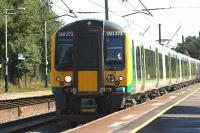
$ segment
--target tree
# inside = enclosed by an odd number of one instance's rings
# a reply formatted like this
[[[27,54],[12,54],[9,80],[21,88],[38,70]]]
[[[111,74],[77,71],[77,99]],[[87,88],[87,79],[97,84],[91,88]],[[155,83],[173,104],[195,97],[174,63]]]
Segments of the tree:
[[[25,56],[26,60],[20,63],[20,67],[24,69],[21,70],[21,76],[25,74],[27,74],[32,77],[34,76],[34,67],[36,64],[40,64],[43,62],[44,58],[44,25],[44,21],[56,16],[56,15],[52,10],[52,5],[51,7],[52,0],[15,0],[13,1],[7,0],[0,3],[0,11],[1,11],[0,15],[2,16],[5,11],[5,9],[16,9],[19,7],[24,7],[27,9],[23,12],[20,12],[16,10],[14,10],[18,13],[14,16],[10,17],[8,17],[8,46],[9,68],[9,73],[10,81],[15,84],[17,84],[16,80],[17,78],[18,57],[18,53],[22,53],[26,55]],[[5,57],[3,50],[4,51],[5,51],[4,47],[5,37],[4,28],[5,26],[3,17],[1,17],[0,20],[0,50],[1,48],[0,57]],[[49,36],[54,32],[57,30],[61,23],[53,23],[47,27],[50,29],[48,34]]]
[[[193,58],[200,59],[200,37],[188,36],[185,40],[185,42],[183,43],[178,43],[177,47],[175,49],[177,52],[185,54],[189,54],[187,55]]]

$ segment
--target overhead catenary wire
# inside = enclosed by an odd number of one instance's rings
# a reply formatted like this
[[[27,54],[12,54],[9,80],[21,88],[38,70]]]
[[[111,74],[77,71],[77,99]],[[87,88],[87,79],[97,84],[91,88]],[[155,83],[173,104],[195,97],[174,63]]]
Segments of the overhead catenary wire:
[[[175,9],[178,8],[192,8],[190,9],[200,8],[200,7],[196,6],[198,7],[194,7],[190,6],[192,7],[186,6],[180,7],[182,6],[178,7],[174,6],[176,7],[170,7]]]
[[[134,7],[128,0],[124,1],[124,2],[128,3],[129,6],[132,6],[130,7],[134,9],[131,11],[134,11],[134,13],[129,14],[121,16],[124,18],[124,17],[139,13],[141,13],[142,16],[149,22],[157,26],[157,24],[156,23],[152,21],[146,16],[144,15],[150,15],[144,11],[146,11],[146,9],[143,9],[139,10]],[[145,31],[146,29],[147,28],[142,28],[142,27],[136,24],[134,24],[138,27],[141,27],[139,28]],[[147,30],[146,32],[148,32],[152,34],[154,36],[158,36],[156,34],[151,32]]]
[[[144,14],[149,15],[149,14],[145,12],[143,12],[147,10],[145,9],[140,10],[136,9],[128,0],[126,2],[132,7],[134,12],[136,11],[140,11],[137,13],[143,13],[143,14],[141,14],[147,21],[157,26],[158,25],[154,23],[156,22],[151,21],[147,16],[143,15]],[[124,15],[123,17],[129,16],[134,14],[135,13],[131,14],[127,14],[126,16]]]
[[[119,11],[115,10],[109,10],[110,12],[119,17],[122,15],[117,14],[117,12],[133,12],[134,10],[134,13],[132,13],[125,15],[122,16],[125,21],[128,21],[126,22],[130,21],[128,19],[124,19],[124,17],[134,14],[141,13],[148,15],[149,14],[143,11],[147,11],[145,9],[137,10],[129,1],[129,5],[134,9],[132,10],[117,10]],[[105,11],[78,11],[80,12],[75,12],[73,13],[86,14],[93,14],[97,13],[95,14],[101,13],[105,13]],[[172,9],[172,7],[162,7],[160,8],[151,8],[147,10],[151,10],[154,11],[159,10],[165,10]],[[145,19],[156,26],[157,26],[157,24],[146,17],[147,16],[142,15]],[[92,3],[102,8],[105,8],[99,4],[95,3],[97,2],[89,1]],[[143,30],[144,30],[146,29],[142,28],[143,27],[138,25],[134,23],[132,24],[134,24],[138,27]],[[154,36],[156,36],[155,33]],[[129,22],[130,23],[131,23],[133,22]],[[130,25],[129,23],[128,25]],[[137,11],[139,12],[136,12]]]
[[[104,9],[105,9],[105,7],[91,0],[87,0],[93,4],[95,4],[95,5],[100,7]],[[122,18],[122,16],[110,10],[108,10],[108,11],[121,18]],[[105,12],[104,11],[104,13],[105,13]]]
[[[168,46],[170,42],[171,40],[172,42],[172,39],[176,36],[178,32],[181,28],[181,24],[176,31],[170,39],[170,41],[167,41],[169,42],[165,45]]]
[[[143,11],[147,11],[147,8],[145,9],[138,10],[127,0],[123,2],[127,2],[133,9],[133,11],[135,11],[134,13],[132,13],[122,16],[125,17],[138,13],[143,13],[141,15],[148,21],[156,26],[157,26],[157,24],[149,19],[147,16],[143,15],[144,14],[149,15]],[[166,10],[168,10],[176,8],[177,7],[173,7],[169,6],[171,7],[162,7],[158,8],[160,7],[156,8],[148,8],[149,11]],[[154,36],[156,36],[155,33]],[[139,12],[135,12],[137,11]]]
[[[108,11],[115,15],[119,17],[120,18],[121,18],[128,23],[128,25],[124,27],[131,29],[130,28],[132,24],[140,29],[144,31],[147,29],[142,26],[136,23],[135,22],[128,19],[124,18],[120,15],[117,13],[115,12],[125,12],[123,11],[112,11],[110,10]],[[98,13],[106,13],[103,11],[93,11],[95,12],[91,11],[78,12],[74,12],[73,10],[73,13],[87,14]],[[104,6],[101,5],[91,0],[88,0],[90,3],[95,4],[95,5],[104,9],[105,9]],[[63,14],[56,16],[57,17],[64,16],[68,16],[74,18],[76,17],[69,14],[65,14],[61,15]],[[149,33],[155,36],[156,36],[154,33],[150,33],[148,30]],[[64,10],[65,12],[67,11],[62,8],[60,9]],[[67,9],[72,10],[70,8]]]
[[[96,11],[97,12],[93,11],[78,11],[73,13],[86,14],[93,14],[104,13],[106,12]]]
[[[113,18],[116,16],[123,19],[125,25],[123,27],[127,26],[128,28],[126,29],[130,30],[133,29],[137,31],[141,34],[145,32],[146,28],[150,25],[151,25],[151,29],[147,31],[148,33],[148,35],[147,36],[152,35],[151,31],[152,33],[153,31],[153,36],[159,36],[156,34],[158,33],[154,31],[155,27],[150,24],[147,23],[149,22],[145,22],[144,18],[143,19],[144,23],[139,23],[141,22],[136,20],[139,20],[135,18],[140,18],[142,19],[140,15],[141,15],[148,21],[152,23],[157,26],[158,25],[154,23],[158,22],[153,18],[147,16],[148,12],[142,7],[138,8],[138,5],[137,8],[138,9],[133,9],[132,11],[128,3],[127,4],[123,4],[123,6],[128,6],[124,8],[122,6],[121,10],[120,8],[112,8],[112,4],[111,6],[109,10],[109,11],[112,15],[114,14]],[[92,14],[96,15],[95,14],[105,13],[106,12],[100,9],[103,8],[104,10],[104,5],[101,3],[97,1],[93,0],[87,0],[94,4],[102,8],[94,8],[97,10],[91,10],[90,12],[89,8],[85,8],[89,10],[83,10],[81,11],[79,10],[83,8],[75,9],[74,9],[73,13],[77,14],[78,16],[82,16],[82,13],[84,18],[84,14],[88,14],[88,15]],[[149,7],[148,10],[155,16],[157,15],[153,13],[160,10],[168,10],[172,11],[176,9],[178,10],[182,10],[182,8],[188,8],[188,10],[196,8],[198,8],[197,11],[200,7],[188,7],[190,6],[184,7],[176,6],[170,5],[172,6],[164,7],[159,7],[155,8]],[[127,19],[122,18],[122,15],[126,14],[127,11],[127,14],[133,12],[139,12],[142,14],[135,16],[137,17],[127,17]],[[166,28],[163,23],[164,28],[165,27],[162,32],[166,32],[170,38],[172,36],[167,33],[168,32],[169,29]],[[130,0],[128,2],[135,6],[134,1],[130,1]],[[67,4],[72,8],[75,8],[71,6],[72,5]],[[175,41],[177,37],[175,35],[174,39]],[[137,2],[137,6],[138,4],[139,5],[138,1]],[[174,42],[169,42],[170,44]],[[125,3],[126,3],[126,1],[124,1]],[[148,5],[145,6],[148,7]],[[166,41],[165,45],[167,43]],[[71,15],[73,16],[72,13]],[[63,0],[65,1],[67,0]],[[146,34],[144,35],[146,36]],[[145,4],[145,1],[144,2]],[[67,8],[66,9],[67,11]]]
[[[134,12],[138,11],[139,12],[145,11],[146,10],[144,9],[138,10],[134,8],[133,10],[109,10],[110,12],[119,13]],[[105,13],[105,11],[72,11],[75,13],[85,14],[89,14],[92,13],[90,14],[95,13]],[[172,7],[168,7],[164,8],[165,7],[161,8],[149,8],[148,10],[156,11],[157,10],[163,10],[172,9]],[[102,8],[104,8],[103,6]],[[147,12],[143,12],[145,13]]]
[[[91,0],[88,0],[90,3],[95,4],[95,5],[104,9],[105,9],[105,7]],[[114,11],[108,10],[108,11],[117,16],[121,18],[122,18],[122,16],[118,14]],[[101,12],[104,13],[106,12]],[[123,17],[123,19],[124,19],[124,18]]]
[[[149,14],[150,15],[153,17],[152,13],[148,10],[141,0],[138,0],[145,9]]]
[[[196,8],[200,8],[200,7],[173,7],[169,6],[171,7],[162,7],[152,8],[148,8],[149,11],[154,11],[167,10],[179,8],[192,8],[192,9]],[[142,12],[142,11],[146,11],[146,9],[136,9],[136,8],[132,6],[133,8],[133,10],[108,10],[113,13],[115,12],[115,13],[119,12],[117,13],[121,13],[125,12],[123,13],[130,12],[136,12],[136,11],[146,14],[144,13],[148,14],[146,12]],[[105,11],[72,11],[75,13],[85,14],[83,13],[87,14],[88,12],[88,14],[93,13],[105,13]],[[66,11],[66,10],[62,8],[55,4],[54,5],[61,9]],[[101,6],[103,9],[104,7],[94,2],[93,4],[96,4],[97,6]],[[129,16],[127,15],[123,15],[123,17],[125,16]],[[130,7],[132,5],[131,3]],[[137,13],[132,13],[135,14]],[[91,2],[93,2],[92,0]]]
[[[109,10],[109,12],[110,12],[115,15],[121,18],[130,24],[127,25],[130,26],[128,25],[133,24],[140,29],[144,31],[147,29],[145,28],[144,28],[138,24],[136,24],[136,23],[125,18],[124,18],[120,15],[115,12]],[[105,9],[104,6],[101,5],[91,0],[87,0],[93,4],[95,4],[95,5],[104,9]],[[154,32],[153,34],[152,32],[151,34],[155,36]],[[126,26],[125,25],[125,27],[126,27]]]
[[[146,32],[150,29],[150,26],[148,26],[146,30],[145,29],[144,33],[143,33],[140,35],[144,36]]]
[[[76,18],[77,17],[75,13],[74,13],[72,9],[70,9],[68,5],[62,0],[60,1],[68,8],[69,12],[73,14]]]
[[[145,12],[139,11],[137,11],[129,14],[127,14],[122,16],[122,17],[126,17],[134,14],[141,13],[145,14],[146,15],[150,15]]]
[[[51,3],[60,9],[66,12],[69,12],[67,10],[59,6],[54,3]]]
[[[173,39],[176,34],[177,34],[181,27],[181,24],[174,34],[170,39],[171,41]]]
[[[56,19],[64,16],[68,16],[73,18],[77,18],[76,17],[68,14],[63,14],[61,15],[55,16],[49,19],[50,20]]]

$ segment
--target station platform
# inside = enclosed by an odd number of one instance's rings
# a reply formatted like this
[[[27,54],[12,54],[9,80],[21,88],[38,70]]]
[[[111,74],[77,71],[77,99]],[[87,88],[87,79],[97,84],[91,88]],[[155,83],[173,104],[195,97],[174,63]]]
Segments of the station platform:
[[[149,124],[137,132],[140,133],[200,133],[200,90],[198,90],[190,96],[175,106],[168,110],[163,114],[162,114]]]
[[[119,133],[133,133],[137,132],[141,133],[145,132],[146,133],[176,132],[180,132],[189,131],[192,127],[191,131],[195,132],[200,132],[200,128],[198,129],[200,122],[200,107],[200,84],[195,84],[177,91],[173,92],[138,105],[118,112],[111,114],[107,116],[91,122],[79,127],[67,131],[65,132],[72,133],[86,133],[90,132],[101,133],[112,133],[110,132]],[[186,127],[186,130],[183,128]]]
[[[36,91],[28,92],[14,93],[8,93],[0,94],[0,101],[11,100],[26,98],[36,97],[47,96],[52,95],[52,91],[50,90],[47,90],[43,91]]]

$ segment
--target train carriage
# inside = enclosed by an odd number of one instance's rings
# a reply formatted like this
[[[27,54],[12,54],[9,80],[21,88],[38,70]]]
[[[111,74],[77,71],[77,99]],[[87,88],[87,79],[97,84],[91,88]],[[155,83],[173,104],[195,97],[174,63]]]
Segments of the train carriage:
[[[199,61],[180,54],[174,51],[155,44],[142,44],[133,43],[134,41],[128,32],[118,25],[109,21],[86,19],[88,20],[81,20],[70,23],[59,30],[56,33],[52,38],[51,49],[51,82],[56,100],[57,111],[60,113],[74,113],[78,114],[83,113],[101,113],[110,112],[135,104],[135,102],[140,102],[148,98],[153,98],[157,95],[161,95],[167,91],[171,91],[175,88],[180,88],[184,80],[185,81],[196,80],[199,76]]]

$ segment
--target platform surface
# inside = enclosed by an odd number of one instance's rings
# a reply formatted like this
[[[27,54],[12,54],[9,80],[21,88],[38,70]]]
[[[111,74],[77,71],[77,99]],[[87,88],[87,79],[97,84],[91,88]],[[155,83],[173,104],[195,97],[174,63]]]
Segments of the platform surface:
[[[142,129],[137,132],[140,133],[200,133],[200,90],[198,90],[198,91],[177,105],[168,110],[167,112],[158,117],[158,118]]]
[[[52,91],[50,90],[46,90],[44,91],[38,91],[28,92],[14,93],[8,93],[0,94],[0,101],[11,100],[19,99],[23,98],[34,97],[38,97],[52,95]]]
[[[197,98],[198,98],[198,94],[196,93],[200,93],[200,84],[195,84],[180,90],[174,91],[176,92],[169,93],[161,97],[159,97],[153,100],[148,101],[144,103],[124,110],[114,113],[102,118],[84,125],[71,130],[66,131],[66,132],[75,133],[111,133],[111,132],[118,133],[122,133],[147,132],[149,133],[150,129],[141,129],[144,127],[167,111],[168,110],[177,105],[184,103],[188,103],[189,107],[188,111],[185,110],[185,113],[188,114],[194,109],[198,108],[199,103],[198,102],[200,98],[192,100],[197,103],[192,105],[187,100],[190,98],[195,96]],[[151,128],[152,133],[156,131],[160,133],[161,132],[160,127],[159,125],[155,125],[155,128]],[[179,111],[179,108],[183,109],[187,108],[185,104],[183,107],[178,107],[178,109],[175,109],[175,113]],[[168,115],[168,117],[164,116],[161,118],[168,118],[173,117]],[[193,117],[197,117],[200,115],[196,114],[191,116]],[[168,125],[172,124],[171,123],[170,120],[169,118]],[[155,123],[159,124],[160,120]],[[176,120],[172,122],[176,123]],[[199,126],[200,124],[200,119],[199,121]],[[174,132],[170,130],[169,132]],[[181,123],[184,124],[184,122]]]

